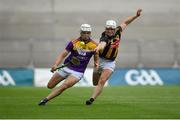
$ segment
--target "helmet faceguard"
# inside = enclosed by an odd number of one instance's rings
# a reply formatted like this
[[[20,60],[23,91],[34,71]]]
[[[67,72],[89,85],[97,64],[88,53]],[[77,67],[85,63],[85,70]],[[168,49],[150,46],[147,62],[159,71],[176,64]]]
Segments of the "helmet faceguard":
[[[82,24],[80,27],[80,31],[81,39],[84,43],[85,41],[85,44],[91,40],[90,38],[92,29],[90,25],[88,24]]]

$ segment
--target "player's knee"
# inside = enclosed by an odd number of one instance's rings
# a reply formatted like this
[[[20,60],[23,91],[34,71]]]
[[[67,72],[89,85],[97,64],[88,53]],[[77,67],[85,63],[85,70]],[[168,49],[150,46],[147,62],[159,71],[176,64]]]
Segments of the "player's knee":
[[[70,87],[68,84],[63,84],[62,83],[61,88],[64,90]]]
[[[51,89],[55,87],[50,83],[48,83],[47,86],[47,88]]]
[[[100,78],[99,84],[103,86],[105,85],[103,84],[105,84],[107,80],[104,78]]]
[[[105,82],[105,81],[102,80],[98,83],[103,86],[104,86]]]

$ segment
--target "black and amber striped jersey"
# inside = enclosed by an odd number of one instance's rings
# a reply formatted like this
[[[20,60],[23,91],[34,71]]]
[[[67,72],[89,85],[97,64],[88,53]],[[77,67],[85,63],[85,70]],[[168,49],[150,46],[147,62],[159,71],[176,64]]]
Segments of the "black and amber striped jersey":
[[[115,35],[110,37],[105,34],[105,30],[102,34],[100,39],[100,43],[102,41],[106,42],[106,45],[104,49],[102,50],[104,51],[100,51],[99,56],[102,58],[104,58],[108,60],[114,61],[116,57],[117,57],[119,44],[121,39],[120,40],[121,36],[122,29],[120,26],[116,28],[115,31]]]

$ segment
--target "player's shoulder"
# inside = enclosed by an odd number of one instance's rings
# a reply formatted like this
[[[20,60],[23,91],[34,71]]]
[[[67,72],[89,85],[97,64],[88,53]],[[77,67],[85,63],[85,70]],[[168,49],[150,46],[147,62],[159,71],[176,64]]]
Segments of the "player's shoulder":
[[[91,40],[88,44],[89,47],[95,48],[99,45],[98,44],[95,40]]]
[[[95,45],[99,45],[98,44],[95,40],[92,39],[90,42]]]
[[[80,40],[78,39],[72,39],[71,41],[72,43],[76,43]]]
[[[117,32],[122,32],[122,28],[123,27],[119,26],[114,30]]]
[[[106,35],[104,30],[101,34],[101,37],[104,37]]]
[[[94,40],[90,39],[92,40],[90,41],[86,44],[89,48],[93,49],[97,47],[98,43]]]
[[[79,42],[81,40],[77,39],[72,39],[70,42],[73,44],[75,44]]]

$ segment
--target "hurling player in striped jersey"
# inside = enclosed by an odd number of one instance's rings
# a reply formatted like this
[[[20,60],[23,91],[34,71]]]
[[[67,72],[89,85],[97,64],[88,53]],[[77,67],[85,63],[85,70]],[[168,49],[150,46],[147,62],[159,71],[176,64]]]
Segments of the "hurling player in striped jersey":
[[[118,49],[121,39],[121,34],[126,27],[133,21],[141,15],[142,10],[140,9],[139,9],[135,12],[137,13],[133,16],[131,16],[126,19],[118,26],[117,26],[115,21],[113,20],[108,20],[106,21],[105,30],[102,34],[100,40],[98,47],[94,50],[99,54],[100,59],[100,63],[99,70],[93,72],[93,84],[97,87],[95,87],[91,97],[86,101],[86,105],[91,105],[94,101],[101,93],[105,84],[113,72],[115,68],[115,60],[118,54]]]

